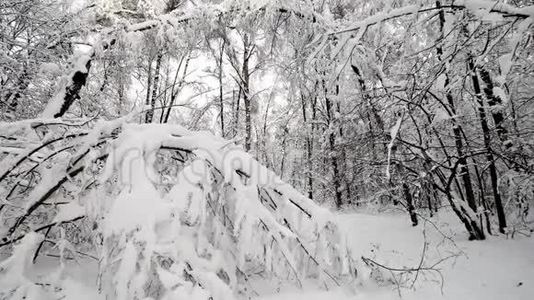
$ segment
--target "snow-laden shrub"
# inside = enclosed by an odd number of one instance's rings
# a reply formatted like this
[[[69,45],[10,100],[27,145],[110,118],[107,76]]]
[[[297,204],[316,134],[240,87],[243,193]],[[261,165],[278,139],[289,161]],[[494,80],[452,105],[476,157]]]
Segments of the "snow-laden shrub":
[[[210,299],[232,299],[248,293],[248,282],[256,276],[288,279],[300,286],[306,278],[315,278],[321,286],[339,285],[353,276],[354,270],[344,240],[329,211],[317,206],[232,143],[205,132],[191,132],[177,125],[129,124],[123,119],[93,124],[36,120],[1,125],[3,134],[0,140],[4,154],[0,158],[0,206],[0,249],[5,257],[0,266],[0,295],[4,298],[41,298],[42,294],[64,296],[64,257],[94,257],[98,262],[98,276],[94,289],[109,299]],[[32,262],[44,253],[58,253],[57,270],[53,276],[36,277],[31,274]]]
[[[524,174],[511,170],[503,175],[499,183],[499,186],[506,204],[504,208],[507,216],[508,228],[508,233],[513,237],[517,234],[530,236],[533,231],[534,219],[531,209],[534,205],[534,177],[530,174]]]

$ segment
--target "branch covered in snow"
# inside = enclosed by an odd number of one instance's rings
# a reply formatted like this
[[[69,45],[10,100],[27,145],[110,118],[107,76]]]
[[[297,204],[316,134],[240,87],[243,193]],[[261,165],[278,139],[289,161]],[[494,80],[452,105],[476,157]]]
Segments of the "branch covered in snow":
[[[461,0],[459,1],[454,1],[449,5],[434,6],[428,7],[423,7],[416,5],[411,5],[393,9],[391,11],[373,15],[346,27],[329,33],[329,35],[335,35],[358,30],[364,30],[369,26],[377,24],[381,22],[413,14],[429,12],[445,9],[453,10],[462,9],[467,9],[473,12],[497,13],[502,15],[505,17],[513,17],[522,19],[534,17],[534,6],[530,6],[519,8],[508,4],[497,2],[482,0]]]
[[[55,148],[71,147],[62,155],[48,156],[46,164],[52,164],[52,169],[47,170],[42,159],[30,160],[46,147],[41,146],[3,161],[7,167],[2,176],[4,184],[17,192],[8,192],[11,198],[18,194],[28,195],[24,208],[8,207],[2,213],[11,215],[1,246],[7,246],[28,236],[28,231],[48,231],[68,221],[93,222],[104,244],[98,245],[100,256],[100,288],[107,295],[122,299],[150,296],[157,291],[144,288],[149,283],[155,284],[154,289],[170,298],[183,293],[202,293],[218,299],[232,299],[258,270],[270,276],[287,276],[288,271],[296,285],[300,286],[306,277],[315,277],[326,286],[342,284],[353,272],[352,259],[334,218],[329,211],[316,205],[259,163],[242,149],[206,132],[193,132],[176,125],[138,125],[116,121],[97,123],[93,129],[71,134],[72,138],[57,138],[43,143],[49,146],[47,152],[56,153]],[[19,190],[18,186],[30,169],[42,172],[42,179],[34,183],[30,190]],[[60,200],[69,203],[43,218],[35,213],[43,210],[43,204]],[[75,197],[69,198],[63,191],[69,191]],[[165,168],[174,168],[170,174]]]

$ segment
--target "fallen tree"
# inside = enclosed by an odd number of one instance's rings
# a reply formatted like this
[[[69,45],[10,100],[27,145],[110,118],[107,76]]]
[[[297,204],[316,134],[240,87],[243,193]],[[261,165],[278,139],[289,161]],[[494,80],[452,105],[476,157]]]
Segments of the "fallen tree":
[[[110,299],[141,299],[147,297],[169,299],[194,296],[200,299],[229,299],[249,293],[248,281],[255,276],[289,278],[299,287],[306,278],[314,278],[323,286],[330,287],[342,284],[354,276],[355,267],[342,235],[329,211],[320,207],[288,185],[233,143],[204,132],[193,132],[176,125],[127,123],[129,116],[113,121],[85,122],[81,121],[33,120],[1,124],[4,135],[0,141],[4,153],[0,162],[0,220],[0,249],[10,253],[0,264],[0,295],[4,298],[63,296],[64,260],[68,257],[92,257],[98,260],[98,282],[94,289]],[[38,260],[45,252],[59,257],[56,274],[37,278],[32,275],[32,261]],[[73,223],[80,223],[75,227],[66,226]]]

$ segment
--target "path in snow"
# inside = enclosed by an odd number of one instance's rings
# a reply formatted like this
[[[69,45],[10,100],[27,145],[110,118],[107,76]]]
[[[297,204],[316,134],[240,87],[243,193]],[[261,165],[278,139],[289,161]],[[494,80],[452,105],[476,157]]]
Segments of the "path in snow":
[[[424,240],[423,227],[429,244],[427,263],[431,264],[441,257],[462,252],[456,259],[451,259],[440,265],[444,279],[442,295],[440,285],[421,276],[413,289],[401,289],[402,299],[413,300],[418,299],[485,300],[498,299],[529,300],[534,299],[534,238],[518,237],[512,240],[501,237],[490,237],[486,242],[466,241],[466,235],[453,215],[443,215],[432,220],[440,229],[454,240],[455,246],[436,231],[434,227],[429,223],[413,228],[407,215],[392,214],[388,215],[376,215],[353,213],[339,216],[342,225],[350,234],[350,242],[358,254],[359,253],[391,267],[413,267],[419,264]],[[262,296],[261,300],[283,300],[287,299],[326,300],[340,299],[365,300],[400,299],[394,285],[382,286],[367,284],[357,288],[358,292],[354,295],[342,290],[328,291],[309,289],[302,291],[292,290],[273,295]]]

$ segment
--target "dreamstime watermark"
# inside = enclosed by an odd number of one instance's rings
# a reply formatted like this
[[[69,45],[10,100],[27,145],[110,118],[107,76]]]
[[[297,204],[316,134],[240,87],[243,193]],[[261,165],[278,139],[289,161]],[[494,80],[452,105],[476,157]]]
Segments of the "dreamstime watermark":
[[[249,154],[237,147],[217,150],[205,148],[186,149],[167,147],[152,149],[147,149],[143,147],[133,147],[126,149],[113,149],[106,160],[106,168],[114,168],[106,171],[117,175],[117,184],[123,186],[130,186],[140,184],[147,181],[155,185],[168,184],[176,184],[203,185],[209,183],[226,183],[235,184],[237,180],[245,185],[254,184],[252,185],[268,186],[272,188],[285,184],[275,173],[269,170]],[[171,172],[171,168],[175,168],[176,172]]]

